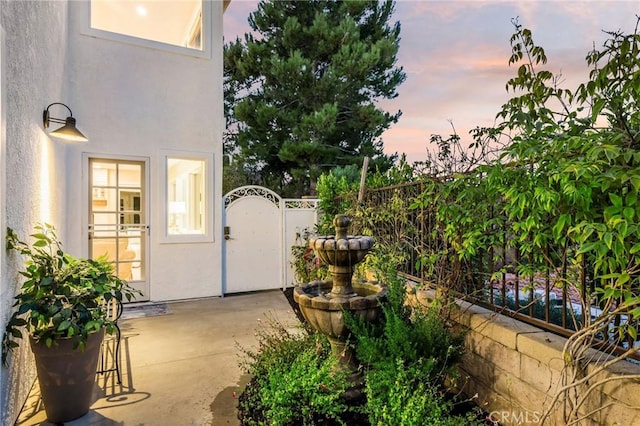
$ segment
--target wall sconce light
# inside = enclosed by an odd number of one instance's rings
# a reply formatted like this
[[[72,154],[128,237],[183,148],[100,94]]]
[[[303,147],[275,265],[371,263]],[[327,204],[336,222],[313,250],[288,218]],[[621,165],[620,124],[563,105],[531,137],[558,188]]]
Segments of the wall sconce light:
[[[51,103],[43,112],[43,124],[45,129],[48,128],[51,122],[56,123],[64,124],[64,126],[51,132],[50,135],[61,139],[76,142],[87,142],[88,140],[76,127],[76,119],[72,116],[72,112],[68,106],[62,103]],[[69,112],[69,116],[64,120],[59,118],[51,117],[48,109],[54,105],[63,105]]]

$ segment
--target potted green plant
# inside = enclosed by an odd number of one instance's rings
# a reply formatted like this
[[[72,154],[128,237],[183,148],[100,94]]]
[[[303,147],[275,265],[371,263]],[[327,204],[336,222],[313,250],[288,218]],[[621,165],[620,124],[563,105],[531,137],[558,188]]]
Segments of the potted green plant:
[[[89,411],[99,353],[104,333],[115,332],[115,325],[106,308],[107,303],[113,300],[131,300],[137,292],[115,274],[112,264],[105,258],[94,260],[74,257],[64,252],[52,225],[44,224],[35,227],[35,233],[30,235],[36,240],[31,244],[21,241],[13,229],[7,229],[7,250],[13,249],[25,256],[25,269],[19,273],[27,278],[15,298],[14,311],[7,324],[2,341],[2,362],[6,367],[8,354],[19,345],[18,340],[23,337],[22,328],[28,332],[31,348],[34,354],[42,398],[49,422],[62,423],[80,417]]]

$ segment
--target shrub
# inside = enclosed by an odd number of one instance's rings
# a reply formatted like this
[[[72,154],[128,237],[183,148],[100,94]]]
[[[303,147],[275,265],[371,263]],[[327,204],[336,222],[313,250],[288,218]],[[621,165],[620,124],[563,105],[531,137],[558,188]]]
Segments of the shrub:
[[[367,384],[366,391],[368,399],[367,408],[371,425],[377,426],[395,425],[410,426],[437,425],[441,426],[454,425],[466,426],[480,423],[474,419],[473,412],[468,416],[456,416],[451,414],[454,408],[454,402],[447,396],[427,381],[423,381],[419,368],[405,366],[402,361],[397,361],[394,368],[389,364],[390,368],[370,370],[367,376]],[[385,388],[385,392],[380,392],[380,388]]]
[[[293,332],[271,317],[257,333],[258,346],[256,350],[242,349],[245,357],[241,364],[247,372],[254,376],[251,382],[239,397],[239,411],[242,425],[312,425],[325,423],[331,420],[335,424],[345,424],[340,417],[351,410],[341,396],[349,386],[346,375],[334,367],[334,361],[330,354],[330,347],[326,337],[318,333],[302,329]]]
[[[348,389],[347,374],[336,367],[337,360],[311,347],[304,350],[298,354],[290,365],[277,364],[265,377],[259,380],[261,386],[259,394],[261,402],[265,409],[265,413],[270,425],[315,425],[324,420],[332,420],[339,424],[347,424],[339,418],[348,408],[346,401],[341,395]]]
[[[322,214],[318,226],[320,233],[333,231],[332,221],[336,214],[343,214],[353,203],[352,197],[357,193],[358,189],[360,172],[356,166],[351,165],[346,167],[337,167],[329,171],[329,173],[321,175],[318,179],[316,187],[319,200],[319,206]],[[338,202],[337,197],[342,197]]]
[[[300,232],[297,232],[295,244],[291,248],[291,265],[294,271],[295,283],[298,285],[326,278],[329,274],[327,265],[321,262],[313,249],[309,247],[309,239],[311,232],[306,228]]]
[[[347,322],[354,335],[358,359],[364,363],[367,402],[366,409],[371,425],[469,424],[470,420],[450,415],[454,404],[443,397],[445,377],[454,375],[454,366],[462,354],[463,335],[453,333],[438,314],[438,308],[434,307],[424,310],[413,310],[405,304],[405,282],[394,273],[387,273],[385,280],[389,286],[388,300],[383,306],[383,316],[378,324],[367,323],[354,316],[348,316]]]

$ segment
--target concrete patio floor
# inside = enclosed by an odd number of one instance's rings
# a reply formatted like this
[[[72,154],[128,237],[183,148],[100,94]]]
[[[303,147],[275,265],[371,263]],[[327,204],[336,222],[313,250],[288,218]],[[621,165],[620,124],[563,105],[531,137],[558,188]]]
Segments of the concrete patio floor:
[[[249,377],[241,369],[238,363],[242,355],[241,347],[252,347],[256,344],[255,330],[270,316],[291,327],[297,327],[298,321],[282,291],[268,291],[189,301],[167,303],[170,312],[163,315],[126,319],[119,322],[122,331],[121,350],[122,383],[118,384],[114,372],[98,375],[94,392],[94,402],[88,414],[64,425],[73,426],[151,425],[155,426],[210,425],[239,425],[236,412],[237,401],[233,394],[239,394]],[[49,425],[39,397],[39,389],[36,383],[17,423],[18,426]]]

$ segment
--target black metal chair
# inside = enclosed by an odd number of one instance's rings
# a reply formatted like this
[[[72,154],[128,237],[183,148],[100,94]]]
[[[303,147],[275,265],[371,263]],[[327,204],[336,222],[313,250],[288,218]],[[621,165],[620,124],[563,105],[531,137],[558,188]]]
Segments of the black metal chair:
[[[109,302],[105,302],[103,306],[107,312],[108,316],[115,323],[115,334],[110,335],[106,334],[101,349],[97,373],[102,374],[113,371],[116,371],[117,383],[121,385],[120,356],[120,348],[121,332],[117,322],[120,318],[123,312],[123,307],[122,302],[114,298],[112,298]],[[107,359],[110,357],[112,358],[112,363]]]

